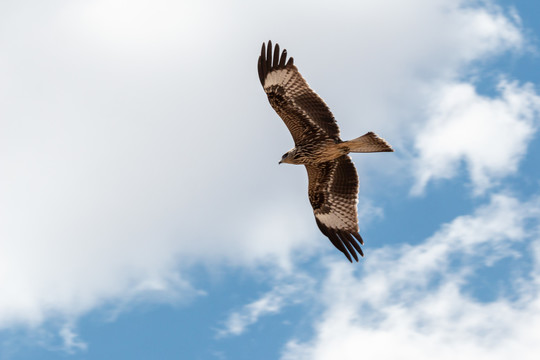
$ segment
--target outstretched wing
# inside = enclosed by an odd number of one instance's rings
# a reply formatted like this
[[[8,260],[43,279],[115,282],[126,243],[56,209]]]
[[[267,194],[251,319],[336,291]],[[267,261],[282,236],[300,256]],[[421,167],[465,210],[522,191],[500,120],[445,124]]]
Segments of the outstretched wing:
[[[358,262],[357,253],[363,256],[363,252],[358,242],[363,245],[363,241],[358,231],[357,207],[358,189],[359,182],[355,167],[349,156],[345,155],[334,160],[318,164],[306,165],[309,181],[308,193],[310,202],[313,208],[317,224],[322,233],[329,238],[336,248],[343,252],[352,263],[351,255]]]
[[[270,103],[274,109],[283,120],[288,128],[296,144],[300,144],[307,137],[314,136],[339,140],[339,129],[334,117],[325,103],[309,86],[293,63],[292,56],[287,62],[287,53],[285,49],[280,55],[280,45],[276,44],[272,54],[272,44],[269,40],[267,49],[263,42],[260,56],[258,60],[258,67],[259,77]]]

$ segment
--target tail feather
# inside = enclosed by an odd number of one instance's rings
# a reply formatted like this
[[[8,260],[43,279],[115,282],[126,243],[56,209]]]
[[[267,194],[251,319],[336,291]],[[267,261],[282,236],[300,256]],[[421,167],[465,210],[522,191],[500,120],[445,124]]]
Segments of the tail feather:
[[[343,145],[347,146],[350,152],[357,153],[384,152],[392,152],[394,151],[390,145],[382,138],[381,138],[373,132],[369,132],[359,137],[345,142],[344,141]]]

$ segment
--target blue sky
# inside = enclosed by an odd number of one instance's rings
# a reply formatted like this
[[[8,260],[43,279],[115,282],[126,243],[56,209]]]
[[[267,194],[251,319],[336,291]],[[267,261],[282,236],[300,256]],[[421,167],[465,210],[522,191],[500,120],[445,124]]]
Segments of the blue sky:
[[[53,1],[3,1],[0,5],[0,283],[0,359],[358,359],[482,359],[535,358],[540,351],[540,122],[539,21],[540,5],[532,1],[413,0],[349,1],[245,1]],[[312,88],[324,98],[337,118],[344,140],[373,130],[394,145],[396,153],[353,155],[360,176],[359,219],[366,257],[351,265],[317,229],[307,197],[307,178],[303,168],[276,163],[293,144],[286,128],[269,105],[257,77],[256,63],[261,43],[270,39],[285,47]]]

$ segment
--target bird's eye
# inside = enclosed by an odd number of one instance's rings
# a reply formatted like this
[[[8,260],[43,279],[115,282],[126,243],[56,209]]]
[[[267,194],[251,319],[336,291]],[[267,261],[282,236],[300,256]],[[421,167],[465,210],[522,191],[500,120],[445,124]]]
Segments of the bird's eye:
[[[282,157],[282,159],[285,159],[287,157],[288,153],[285,153]]]

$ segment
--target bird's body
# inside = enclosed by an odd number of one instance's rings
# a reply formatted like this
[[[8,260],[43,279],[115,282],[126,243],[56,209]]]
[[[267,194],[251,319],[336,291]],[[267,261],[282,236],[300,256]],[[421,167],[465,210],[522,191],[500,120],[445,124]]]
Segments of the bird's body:
[[[316,164],[333,160],[341,156],[348,154],[348,148],[341,142],[326,138],[319,139],[315,137],[314,141],[305,142],[296,146],[287,153],[285,159],[280,162],[301,165],[312,164]]]
[[[352,152],[384,152],[393,151],[386,141],[371,132],[350,141],[342,141],[336,121],[324,101],[312,90],[293,64],[293,57],[287,61],[286,49],[280,55],[277,43],[273,54],[270,40],[267,49],[263,43],[258,63],[259,77],[271,105],[288,127],[296,146],[284,155],[279,163],[305,165],[308,175],[308,196],[313,209],[317,224],[322,232],[352,262],[351,255],[358,261],[357,253],[364,256],[358,242],[363,245],[363,239],[359,236],[357,214],[358,178],[352,159],[346,154]]]

